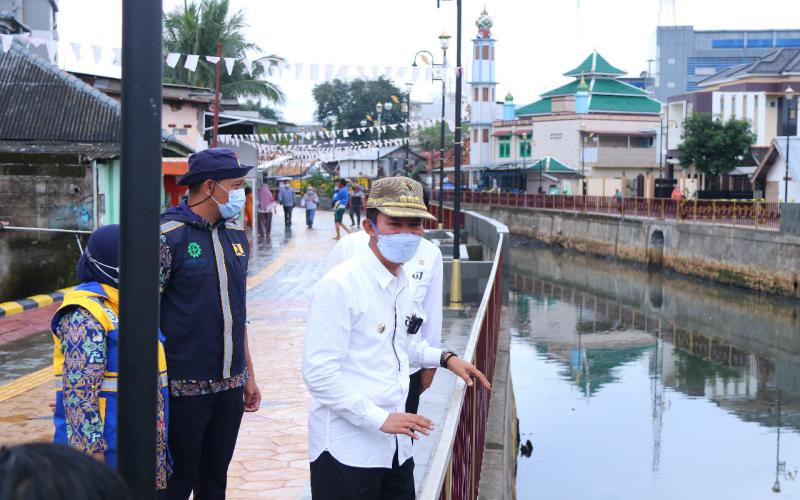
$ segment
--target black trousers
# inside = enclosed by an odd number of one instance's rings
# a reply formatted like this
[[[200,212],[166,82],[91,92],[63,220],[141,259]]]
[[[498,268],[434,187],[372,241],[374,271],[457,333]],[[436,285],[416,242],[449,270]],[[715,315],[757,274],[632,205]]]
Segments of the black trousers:
[[[330,453],[326,451],[310,464],[312,500],[415,500],[414,475],[414,460],[410,457],[402,466],[398,462],[397,451],[393,460],[392,468],[364,468],[347,466],[337,461]]]
[[[417,414],[419,405],[421,390],[421,369],[415,373],[410,375],[409,392],[407,398],[405,409],[406,413],[410,413]]]
[[[232,457],[244,409],[243,400],[243,386],[214,394],[194,396],[170,397],[169,416],[169,448],[174,462],[173,473],[168,482],[167,489],[159,492],[158,500],[187,500],[193,491],[195,500],[216,500],[225,498],[228,467]]]
[[[288,226],[287,227],[292,225],[292,212],[293,206],[284,206],[283,208],[285,220],[285,226]]]

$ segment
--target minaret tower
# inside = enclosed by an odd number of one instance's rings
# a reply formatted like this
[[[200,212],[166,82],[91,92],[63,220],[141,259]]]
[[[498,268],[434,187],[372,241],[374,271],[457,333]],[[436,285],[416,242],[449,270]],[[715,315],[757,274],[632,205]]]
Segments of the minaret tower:
[[[485,8],[476,22],[478,29],[478,36],[473,40],[472,63],[472,72],[470,84],[470,105],[471,109],[470,120],[470,166],[483,165],[491,163],[493,158],[492,151],[491,124],[495,119],[496,108],[495,51],[495,41],[490,34],[493,23]]]

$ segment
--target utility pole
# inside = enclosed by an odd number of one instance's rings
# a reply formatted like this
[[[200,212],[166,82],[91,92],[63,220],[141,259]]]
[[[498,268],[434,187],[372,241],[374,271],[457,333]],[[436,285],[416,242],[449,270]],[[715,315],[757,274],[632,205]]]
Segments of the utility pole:
[[[462,50],[462,0],[457,0],[456,68],[455,122],[454,167],[455,184],[454,189],[454,215],[453,226],[454,242],[451,278],[451,308],[460,308],[462,297],[460,256],[460,220],[461,172],[462,138],[461,110],[462,76],[461,56]]]
[[[212,138],[211,147],[216,148],[218,144],[219,115],[220,105],[220,70],[222,51],[222,45],[218,41],[216,45],[217,49],[217,62],[215,66],[215,77],[216,81],[215,86],[215,93]]]

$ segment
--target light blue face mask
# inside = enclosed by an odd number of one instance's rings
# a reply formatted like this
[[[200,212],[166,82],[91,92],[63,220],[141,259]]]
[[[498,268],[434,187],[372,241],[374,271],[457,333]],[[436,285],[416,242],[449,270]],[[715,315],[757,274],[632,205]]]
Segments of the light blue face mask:
[[[225,203],[219,203],[212,195],[211,197],[218,205],[222,219],[230,219],[235,217],[241,213],[245,203],[246,197],[244,188],[232,190],[228,190],[219,184],[216,185],[218,186],[229,194],[229,200]]]
[[[421,242],[422,237],[418,235],[409,233],[399,233],[388,235],[382,235],[375,224],[373,222],[372,226],[378,235],[377,247],[383,257],[393,263],[402,264],[411,260],[416,253]]]

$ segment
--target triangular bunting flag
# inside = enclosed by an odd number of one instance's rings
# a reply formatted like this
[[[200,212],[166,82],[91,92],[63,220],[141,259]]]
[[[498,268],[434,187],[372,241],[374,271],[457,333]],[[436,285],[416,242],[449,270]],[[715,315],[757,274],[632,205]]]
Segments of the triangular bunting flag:
[[[168,53],[168,54],[166,58],[166,62],[167,66],[171,68],[175,68],[180,58],[180,54],[178,53]]]
[[[13,41],[13,37],[10,35],[4,34],[0,34],[0,42],[2,45],[3,52],[6,53],[10,50]]]
[[[81,60],[81,45],[77,43],[70,43],[70,45],[72,49],[76,59],[79,61]]]
[[[248,74],[252,75],[253,65],[252,61],[251,61],[246,58],[244,58],[242,62],[243,63]]]
[[[35,38],[29,37],[28,39],[28,43],[34,47],[38,48],[40,46],[46,41],[44,40],[39,38]]]
[[[415,65],[412,69],[411,81],[415,82],[419,79],[420,68],[416,66]]]
[[[319,79],[319,64],[311,64],[310,67],[309,75],[311,80],[316,81]]]
[[[122,49],[118,47],[114,47],[112,50],[114,55],[114,60],[113,64],[121,66],[122,62]]]
[[[231,76],[233,71],[234,66],[236,59],[234,58],[224,58],[226,68],[228,76]]]
[[[196,71],[197,66],[199,61],[199,55],[190,54],[186,56],[184,67],[185,68],[192,72]]]
[[[338,74],[337,72],[336,78],[343,80],[347,78],[349,70],[349,66],[347,65],[342,65],[339,69]]]
[[[298,79],[301,77],[303,68],[303,63],[295,63],[295,78]]]
[[[58,43],[54,40],[49,40],[46,42],[46,46],[49,59],[51,63],[55,64],[57,56],[58,50]]]
[[[332,80],[334,75],[334,65],[325,65],[325,80]]]
[[[93,45],[92,48],[95,64],[99,64],[102,57],[103,47],[101,46],[97,46]]]
[[[214,56],[205,56],[205,59],[210,63],[215,65],[220,61],[220,57]]]

